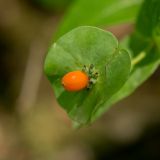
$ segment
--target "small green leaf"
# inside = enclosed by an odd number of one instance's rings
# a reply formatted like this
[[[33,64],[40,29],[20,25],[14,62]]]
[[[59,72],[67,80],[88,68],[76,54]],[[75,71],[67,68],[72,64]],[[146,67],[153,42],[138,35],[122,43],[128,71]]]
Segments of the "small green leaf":
[[[129,76],[131,63],[129,54],[125,50],[119,49],[118,42],[114,36],[110,33],[102,30],[95,27],[83,26],[75,29],[66,34],[59,39],[53,45],[50,49],[46,58],[45,63],[45,72],[47,76],[50,81],[55,92],[56,97],[59,103],[66,111],[72,120],[76,121],[80,124],[85,124],[90,123],[94,111],[100,108],[104,107],[104,105],[115,93],[119,91]],[[77,70],[81,70],[85,64],[87,66],[91,64],[94,65],[99,74],[96,84],[89,90],[85,89],[81,91],[75,92],[69,92],[65,90],[61,84],[61,78],[67,73],[71,71]]]

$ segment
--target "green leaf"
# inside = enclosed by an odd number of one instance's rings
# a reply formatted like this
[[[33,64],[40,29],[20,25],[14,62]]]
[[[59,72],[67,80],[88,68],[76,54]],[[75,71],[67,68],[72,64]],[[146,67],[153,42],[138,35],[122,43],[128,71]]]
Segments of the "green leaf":
[[[74,28],[82,25],[101,26],[109,26],[121,23],[131,22],[135,20],[137,13],[137,12],[142,1],[143,0],[76,0],[74,4],[70,7],[68,11],[64,17],[58,29],[56,36],[56,38],[59,37]]]
[[[112,105],[130,94],[148,78],[156,69],[160,63],[160,11],[159,13],[160,4],[160,0],[145,0],[140,11],[136,25],[135,31],[128,42],[129,51],[131,52],[129,57],[128,52],[120,48],[116,39],[112,34],[94,27],[80,27],[73,30],[57,40],[50,49],[45,62],[45,72],[52,85],[57,99],[61,106],[63,107],[74,122],[75,126],[90,123],[97,119],[101,115]],[[76,26],[84,24],[101,25],[107,24],[108,25],[125,21],[124,13],[128,13],[126,17],[129,21],[130,14],[126,5],[117,6],[122,2],[131,3],[134,1],[118,1],[114,0],[102,1],[98,5],[95,0],[92,1],[93,5],[89,5],[87,1],[81,0],[83,1],[78,1],[72,6],[70,11],[65,18],[58,32],[58,36]],[[65,91],[61,84],[61,77],[68,72],[75,70],[81,70],[84,65],[88,65],[94,64],[99,74],[96,84],[89,90],[84,90],[76,92],[71,92]],[[132,64],[132,68],[129,79],[127,80],[130,70],[130,57],[133,57],[131,63]],[[105,4],[108,4],[104,17],[101,11],[105,11]],[[78,19],[77,16],[76,11],[81,11],[82,7],[85,12],[79,12]],[[122,7],[127,8],[124,10],[118,10]]]
[[[160,63],[160,54],[154,49],[148,52],[150,53],[144,52],[140,53],[143,54],[145,54],[145,58],[139,63],[134,67],[129,78],[123,87],[113,96],[100,108],[96,110],[92,113],[92,122],[94,121],[104,113],[112,105],[124,98],[128,96],[133,92],[134,92],[136,88],[140,86],[144,81],[152,75],[159,65]]]
[[[139,14],[137,22],[136,27],[137,32],[141,34],[141,35],[145,37],[143,38],[148,38],[153,37],[153,33],[156,27],[159,26],[160,28],[160,1],[158,0],[145,0],[145,1],[142,6],[141,9],[141,10]]]
[[[160,63],[160,12],[159,7],[160,9],[160,1],[158,0],[145,0],[140,11],[137,22],[136,27],[136,29],[130,40],[124,41],[126,42],[122,45],[126,45],[125,49],[128,45],[131,52],[132,60],[132,70],[129,78],[123,87],[113,96],[105,103],[104,107],[102,107],[94,111],[92,117],[92,122],[96,119],[103,113],[112,105],[122,99],[129,95],[148,78],[152,75],[159,65]]]
[[[139,53],[140,52],[145,49],[152,44],[155,44],[158,49],[160,45],[160,7],[160,1],[158,0],[145,0],[141,8],[137,21],[136,26],[136,30],[132,36],[130,42],[130,47],[133,51],[133,56],[137,56]]]
[[[131,64],[129,55],[126,51],[119,48],[118,42],[114,36],[110,33],[102,30],[95,27],[83,26],[75,29],[66,34],[59,39],[52,46],[49,51],[45,61],[45,72],[47,76],[50,81],[55,92],[56,97],[61,106],[66,110],[70,117],[72,119],[80,124],[85,124],[89,123],[92,118],[92,113],[99,108],[102,108],[107,101],[121,88],[127,79],[130,72],[130,68]],[[99,74],[96,84],[89,90],[85,89],[77,92],[69,92],[65,90],[61,84],[61,78],[67,73],[71,71],[77,70],[81,70],[85,64],[87,66],[91,64],[94,65]]]

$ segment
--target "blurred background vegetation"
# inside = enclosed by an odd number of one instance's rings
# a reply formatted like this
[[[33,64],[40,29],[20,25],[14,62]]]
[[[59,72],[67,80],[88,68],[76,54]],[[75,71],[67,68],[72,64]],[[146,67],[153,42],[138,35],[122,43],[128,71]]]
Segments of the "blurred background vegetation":
[[[138,160],[142,159],[149,160],[160,159],[160,75],[160,68],[139,88],[131,96],[117,104],[113,107],[91,126],[75,131],[72,130],[70,121],[64,111],[58,105],[54,97],[54,94],[48,81],[43,73],[43,63],[46,52],[54,37],[54,34],[63,18],[75,2],[75,0],[0,0],[0,160],[83,160],[130,160],[134,159]],[[129,22],[124,24],[109,26],[103,24],[103,27],[111,31],[120,39],[134,30],[134,23]]]

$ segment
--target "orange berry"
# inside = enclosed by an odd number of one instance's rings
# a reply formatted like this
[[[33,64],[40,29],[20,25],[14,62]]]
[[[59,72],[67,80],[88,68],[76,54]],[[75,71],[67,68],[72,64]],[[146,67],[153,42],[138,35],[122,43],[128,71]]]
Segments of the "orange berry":
[[[89,79],[87,74],[81,71],[72,71],[74,72],[70,72],[64,75],[61,82],[62,82],[62,84],[67,91],[78,91],[83,89],[86,88],[89,82]]]

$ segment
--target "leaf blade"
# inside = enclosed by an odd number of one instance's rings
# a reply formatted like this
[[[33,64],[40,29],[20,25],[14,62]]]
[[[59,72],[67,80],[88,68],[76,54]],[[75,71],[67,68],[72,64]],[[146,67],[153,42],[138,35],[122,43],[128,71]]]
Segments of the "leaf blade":
[[[143,0],[129,0],[131,1],[124,0],[118,1],[120,0],[103,0],[99,1],[95,0],[77,0],[69,9],[58,28],[56,35],[56,39],[70,30],[76,27],[84,25],[97,26],[109,26],[121,23],[132,22],[134,21],[137,14],[137,12],[142,1]]]
[[[76,121],[81,124],[85,124],[90,123],[91,118],[93,110],[98,107],[102,107],[104,101],[108,100],[116,92],[120,89],[127,79],[130,72],[130,68],[131,64],[130,59],[128,52],[119,49],[118,42],[116,38],[110,33],[102,30],[95,27],[83,26],[75,29],[61,37],[56,43],[50,50],[45,62],[45,72],[53,87],[54,88],[56,97],[61,106],[64,108],[72,120]],[[99,74],[98,80],[95,85],[89,90],[84,90],[77,92],[71,92],[65,91],[61,84],[61,79],[66,72],[72,71],[76,69],[81,70],[84,64],[88,66],[93,63]],[[62,52],[58,54],[61,56],[56,59],[57,51]],[[65,60],[69,60],[67,65]],[[77,64],[76,62],[80,62]],[[65,67],[68,66],[68,68]]]

